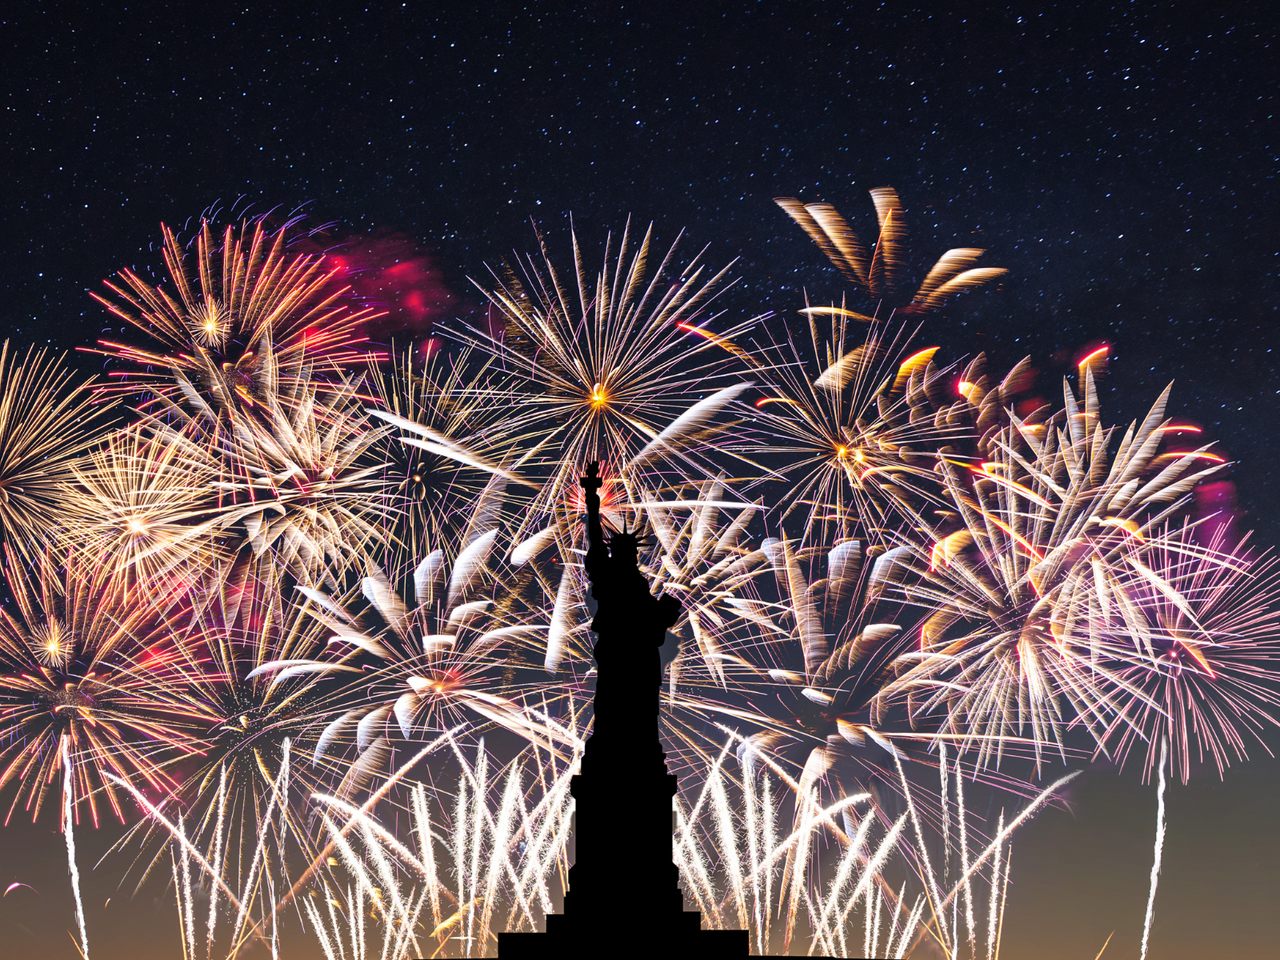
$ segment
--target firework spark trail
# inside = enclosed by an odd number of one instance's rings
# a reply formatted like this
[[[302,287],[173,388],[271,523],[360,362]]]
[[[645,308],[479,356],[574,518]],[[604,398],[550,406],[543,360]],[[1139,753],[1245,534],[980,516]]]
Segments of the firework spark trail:
[[[746,791],[745,804],[749,862],[754,866],[760,862],[760,829],[758,822],[761,817],[761,807],[768,809],[767,782],[764,803],[757,803],[754,791]],[[753,868],[751,876],[754,927],[748,927],[755,935],[757,951],[763,952],[764,948],[763,926],[764,916],[761,907],[761,881],[759,872]],[[754,776],[752,760],[753,755],[748,751],[743,765],[745,777],[750,781]]]
[[[513,836],[516,798],[521,788],[518,766],[512,765],[508,773],[506,786],[499,807],[498,821],[491,839],[491,847],[494,856],[508,848]],[[486,930],[490,928],[496,903],[499,884],[508,874],[501,871],[489,869],[483,899],[484,907],[480,925]]]
[[[866,911],[869,919],[873,917],[871,925],[871,948],[868,955],[874,956],[878,951],[881,932],[881,915],[882,895],[881,890],[877,887],[868,891],[868,901]],[[875,898],[874,902],[870,899],[873,894]]]
[[[172,838],[177,841],[185,853],[193,858],[236,908],[239,912],[245,909],[233,890],[228,886],[221,875],[175,825],[132,784],[124,778],[108,772],[105,776],[130,793],[138,804],[146,811],[149,816],[168,830]],[[257,924],[250,919],[250,923],[256,931]]]
[[[859,823],[850,846],[842,859],[833,882],[833,888],[840,889],[848,883],[853,870],[858,865],[871,828],[877,820],[873,809]],[[837,898],[831,897],[823,907],[820,920],[822,926],[834,926],[841,940],[841,948],[847,952],[845,924],[831,925],[831,918],[837,906]],[[867,905],[865,929],[865,952],[871,954],[870,941],[870,904]],[[856,903],[861,885],[849,897],[847,902],[848,910],[852,910]],[[830,937],[828,931],[820,929],[819,934],[825,937]]]
[[[945,907],[938,886],[937,878],[931,863],[924,841],[924,836],[921,826],[917,806],[914,801],[900,760],[895,754],[894,760],[903,789],[903,794],[916,836],[916,849],[920,856],[925,872],[926,890],[935,905],[935,926],[941,918],[936,913]]]
[[[346,907],[348,915],[354,918],[355,923],[350,927],[352,954],[352,960],[363,960],[364,948],[364,933],[363,888],[359,887],[353,892],[350,886],[347,891],[346,902]]]
[[[336,826],[327,814],[321,814],[321,819],[332,838],[343,861],[357,880],[355,894],[357,906],[353,907],[351,901],[352,891],[348,889],[348,914],[353,920],[348,929],[350,936],[353,956],[358,956],[364,953],[365,933],[363,924],[364,916],[362,906],[366,892],[372,902],[376,902],[373,892],[375,887],[354,848],[345,836],[341,835]]]
[[[719,916],[717,898],[711,878],[711,869],[704,851],[697,842],[694,831],[703,807],[714,791],[713,782],[719,777],[722,763],[733,745],[730,738],[709,769],[701,793],[691,808],[686,811],[682,804],[677,803],[676,812],[677,823],[675,857],[681,868],[687,890],[697,904],[700,912],[712,923],[718,922]],[[759,861],[752,857],[753,877],[759,877]],[[752,790],[747,789],[748,809],[751,809]],[[721,833],[735,834],[731,823]],[[745,766],[749,778],[753,775],[749,761]],[[765,943],[762,935],[760,942]]]
[[[308,898],[302,901],[304,910],[311,922],[311,928],[319,941],[325,956],[326,960],[336,960],[330,945],[327,929]]]
[[[217,816],[214,833],[213,865],[215,870],[221,871],[223,851],[223,831],[227,794],[227,770],[224,763],[220,769],[217,803]],[[206,946],[206,957],[211,956],[217,914],[218,894],[218,887],[211,884],[209,913],[207,923]]]
[[[734,894],[734,904],[739,927],[748,927],[746,903],[742,895],[743,879],[734,828],[734,821],[730,811],[730,804],[724,788],[723,778],[718,775],[719,770],[714,768],[709,779],[712,787],[711,795],[720,849],[729,885]],[[726,754],[730,745],[726,743]],[[721,753],[721,762],[725,754]]]
[[[374,918],[382,923],[382,958],[392,960],[422,955],[413,932],[423,923],[439,941],[437,956],[456,943],[469,956],[493,942],[496,902],[501,894],[512,903],[506,929],[519,929],[532,924],[531,900],[546,883],[548,874],[564,863],[565,831],[559,831],[553,843],[517,842],[517,837],[531,837],[547,826],[567,824],[567,811],[563,809],[572,767],[564,767],[531,814],[518,800],[531,754],[527,749],[508,768],[497,814],[487,804],[500,777],[491,777],[487,750],[474,762],[453,745],[462,769],[455,804],[439,803],[439,809],[447,818],[452,808],[452,825],[436,827],[428,816],[425,786],[416,782],[410,799],[420,850],[408,850],[392,832],[348,802],[318,794],[313,799],[357,822],[363,853],[342,835],[337,822],[327,811],[320,815],[355,885],[354,898],[374,905]],[[363,919],[350,912],[345,934],[336,922],[322,931],[321,943],[350,941],[354,955],[363,956],[367,940]],[[434,848],[442,833],[456,870],[453,888],[436,868]],[[397,877],[403,872],[425,881],[416,889],[402,886]],[[455,909],[447,919],[440,915],[440,893],[449,898]],[[546,804],[545,797],[560,797],[558,804]],[[543,896],[544,911],[550,912],[550,901]],[[431,903],[430,923],[423,913]]]
[[[240,934],[248,915],[248,906],[252,901],[256,887],[257,876],[260,866],[266,867],[266,843],[269,832],[264,825],[269,823],[276,804],[288,804],[288,761],[290,749],[290,740],[286,737],[283,742],[283,760],[278,774],[271,786],[271,793],[262,822],[264,826],[260,831],[241,899],[243,905],[237,915],[231,941],[237,947],[241,943]],[[274,908],[270,914],[273,924],[278,911]],[[262,934],[255,929],[250,933]]]
[[[901,929],[897,948],[894,954],[895,960],[901,960],[905,957],[926,904],[926,899],[921,895],[917,900]]]
[[[405,778],[412,767],[418,762],[437,750],[453,731],[448,731],[429,743],[392,774],[373,792],[360,808],[360,817],[368,814],[392,789],[398,782]],[[318,872],[337,846],[336,837],[343,837],[358,825],[359,818],[353,814],[325,847],[321,849],[277,906],[277,911],[284,908],[300,893],[307,882]]]
[[[325,899],[327,909],[334,934],[334,941],[337,947],[341,960],[346,960],[346,943],[342,936],[342,926],[338,923],[337,908],[341,906],[331,892]]]
[[[272,960],[279,960],[278,943],[278,933],[275,888],[274,877],[267,875],[270,904],[272,908],[271,917],[271,944]]]
[[[995,960],[995,956],[997,932],[997,900],[1000,886],[1001,868],[1001,849],[998,845],[993,854],[992,877],[990,888],[990,901],[988,909],[987,960]],[[1004,812],[1002,808],[997,824],[997,836],[1003,834],[1004,824]],[[1007,871],[1007,859],[1005,868]]]
[[[194,898],[192,888],[190,864],[190,857],[184,852],[182,858],[182,867],[181,872],[185,897],[185,916],[181,918],[185,934],[185,943],[184,947],[186,954],[194,960],[195,956],[195,937]],[[178,819],[178,830],[185,839],[186,834],[183,814],[180,812]]]
[[[967,875],[961,882],[964,896],[965,919],[970,952],[976,956],[976,933],[973,900],[973,893],[970,879]],[[960,861],[962,865],[968,861],[969,853],[969,844],[967,828],[967,817],[962,816],[959,821],[960,837]],[[955,768],[955,776],[958,807],[962,812],[965,808],[963,785],[963,774],[960,768],[960,761],[957,757]],[[945,753],[941,762],[945,764]],[[958,909],[958,900],[955,905]]]
[[[869,191],[877,214],[879,233],[869,257],[865,245],[831,203],[803,203],[796,198],[778,197],[773,201],[806,232],[850,284],[861,291],[878,309],[886,301],[901,314],[926,313],[939,308],[952,296],[964,290],[979,286],[1006,273],[1005,268],[971,266],[985,251],[978,248],[954,248],[946,252],[933,266],[909,301],[898,294],[906,264],[904,244],[907,231],[902,203],[893,187],[878,187]],[[815,308],[812,313],[846,317],[869,323],[874,318],[847,308]]]
[[[430,749],[448,740],[463,770],[460,793],[467,795],[452,828],[435,829],[428,814],[424,785],[412,780],[411,815],[420,850],[415,855],[390,832],[371,819],[370,811],[388,789],[431,750],[419,754],[407,763],[362,807],[322,794],[312,794],[312,799],[344,814],[342,827],[324,815],[330,842],[312,867],[335,850],[357,882],[356,897],[369,900],[381,913],[383,928],[383,957],[395,960],[421,955],[414,932],[429,905],[432,936],[441,938],[439,956],[450,938],[466,943],[469,952],[493,939],[490,890],[509,894],[513,909],[507,929],[532,926],[534,898],[546,913],[552,912],[547,879],[552,872],[567,868],[564,857],[570,821],[567,807],[569,778],[576,764],[560,765],[531,811],[525,806],[519,786],[523,761],[510,769],[500,808],[495,815],[483,800],[491,794],[486,761],[473,765],[462,752],[452,730],[445,733]],[[363,916],[352,918],[343,929],[330,907],[332,924],[318,928],[322,946],[335,943],[340,954],[349,939],[356,957],[364,954]],[[448,832],[447,850],[462,851],[463,859],[455,859],[457,891],[450,890],[437,867],[434,849],[437,832]],[[401,890],[391,869],[392,863],[425,881],[416,894]],[[359,856],[345,835],[356,829],[370,856]],[[469,914],[483,906],[478,936],[465,930]],[[526,837],[517,864],[510,858],[516,837]],[[441,912],[441,893],[457,907],[448,919]],[[472,855],[477,848],[492,852],[482,863]],[[574,738],[580,755],[581,737]],[[387,895],[374,893],[380,887]]]
[[[178,854],[174,851],[171,855],[171,872],[175,895],[176,907],[180,929],[180,941],[184,949],[183,960],[194,960],[187,947],[188,937],[186,926],[183,921],[184,915],[184,907],[182,895],[182,889],[177,862]]]
[[[396,513],[380,464],[369,453],[391,430],[370,420],[359,402],[356,383],[343,380],[332,384],[309,383],[299,389],[291,407],[274,396],[264,401],[261,417],[236,420],[226,438],[216,445],[216,456],[224,475],[215,483],[221,512],[216,526],[233,535],[260,560],[266,556],[266,570],[291,570],[303,583],[331,583],[334,574],[362,555],[361,550],[386,535],[388,518]]]
[[[1037,794],[1007,825],[1002,825],[991,842],[979,857],[970,863],[961,879],[942,902],[941,906],[946,907],[961,892],[963,882],[971,877],[989,860],[998,853],[1011,834],[1023,823],[1037,813],[1056,791],[1079,776],[1082,771],[1077,770],[1064,775]],[[1006,850],[1006,880],[1008,875],[1007,859],[1009,855]]]
[[[80,887],[80,878],[76,862],[73,826],[73,786],[72,767],[68,739],[64,734],[61,744],[62,761],[64,769],[63,800],[64,830],[67,848],[68,864],[76,906],[76,914],[80,932],[80,948],[85,960],[88,960],[88,951],[86,925]]]
[[[802,767],[797,788],[802,795],[817,777],[829,776],[848,792],[864,790],[873,778],[897,792],[899,783],[886,759],[898,749],[874,725],[873,704],[882,665],[910,640],[897,624],[878,623],[866,599],[867,567],[859,541],[845,541],[830,548],[805,548],[799,540],[766,538],[757,546],[739,542],[735,531],[723,557],[713,554],[705,562],[689,563],[679,542],[692,537],[704,522],[699,509],[677,538],[675,528],[653,524],[665,544],[652,564],[656,581],[681,598],[686,610],[674,631],[684,642],[670,671],[664,698],[663,730],[668,756],[701,777],[705,768],[705,721],[717,714],[757,728],[747,737],[751,750]],[[715,536],[703,533],[697,540],[715,543]],[[651,520],[662,512],[650,509]]]
[[[915,836],[912,848],[918,853],[916,872],[927,889],[919,907],[929,906],[933,919],[924,925],[924,932],[933,939],[949,960],[959,960],[961,952],[958,903],[962,899],[972,896],[972,879],[988,861],[992,862],[988,912],[987,959],[994,960],[999,957],[999,939],[1006,899],[1010,855],[1008,845],[1011,834],[1042,807],[1057,790],[1072,780],[1082,771],[1077,770],[1066,775],[1048,786],[1028,802],[1012,821],[1006,824],[1004,811],[1001,811],[996,832],[990,843],[980,855],[970,862],[967,842],[960,845],[962,849],[947,851],[951,856],[958,857],[959,876],[948,889],[943,887],[947,879],[933,876],[919,818],[912,823]],[[967,915],[971,907],[966,900],[965,927],[969,935],[970,957],[977,959],[977,917],[971,924]],[[966,820],[968,816],[961,793],[957,798],[955,816],[960,827],[967,833]],[[906,817],[911,814],[915,804],[910,804]]]
[[[175,576],[207,570],[219,561],[222,551],[212,536],[211,520],[217,516],[208,494],[217,475],[217,464],[209,450],[163,423],[147,420],[115,432],[70,471],[72,475],[62,496],[66,514],[60,540],[66,547],[96,556],[115,566],[119,578],[136,590],[150,590],[170,582]]]
[[[1004,913],[1003,905],[1007,900],[1007,893],[1009,881],[1009,863],[1006,859],[1006,866],[1001,888],[1001,906],[999,923],[997,931],[995,950],[996,958],[999,955],[1002,936]]]
[[[1166,736],[1162,741],[1159,767],[1157,824],[1153,864],[1151,873],[1149,898],[1146,911],[1141,949],[1141,960],[1145,960],[1147,955],[1148,941],[1154,914],[1154,903],[1161,866],[1163,845],[1165,836],[1165,796],[1166,782],[1165,767],[1168,750],[1168,740]]]
[[[397,925],[408,916],[408,906],[395,879],[390,859],[377,841],[371,824],[365,822],[361,829],[361,837],[373,862],[380,885],[374,891],[382,891],[382,896],[377,898],[375,906],[381,909],[384,929],[383,933],[382,956],[386,956]]]
[[[874,955],[880,934],[881,913],[880,884],[881,872],[890,855],[897,850],[899,837],[906,823],[907,815],[903,814],[883,836],[871,857],[864,859],[862,844],[867,835],[860,830],[855,843],[846,851],[845,858],[851,868],[858,862],[858,880],[847,900],[848,905],[841,920],[845,920],[860,898],[864,899],[865,905],[864,909],[870,938],[870,953]],[[872,810],[863,821],[869,826],[876,816]],[[840,930],[846,925],[841,922]],[[833,895],[832,904],[837,899]]]
[[[482,841],[482,832],[477,821],[484,799],[477,790],[472,798],[468,798],[466,789],[467,779],[459,782],[456,817],[460,823],[472,826],[470,838],[464,830],[457,835],[455,847],[455,861],[460,866],[467,865],[464,891],[464,876],[459,877],[458,895],[460,901],[466,904],[463,926],[469,956],[471,947],[475,942],[475,909],[477,893],[476,886],[480,873],[479,861]],[[485,777],[485,757],[481,740],[481,770],[479,776],[482,781]],[[469,804],[474,804],[474,811],[468,809]],[[471,854],[468,859],[468,846]]]
[[[786,776],[768,756],[747,750],[742,761],[745,777],[733,793],[743,792],[743,802],[732,806],[721,802],[731,781],[724,767],[729,748],[742,737],[731,734],[725,748],[703,774],[699,793],[690,808],[678,802],[676,856],[684,886],[714,929],[729,928],[736,914],[749,916],[754,949],[766,953],[774,938],[773,921],[779,921],[781,939],[794,932],[801,917],[810,929],[812,946],[836,957],[849,954],[848,933],[853,917],[861,905],[865,938],[862,954],[877,953],[882,942],[890,953],[904,952],[917,927],[925,899],[919,898],[913,909],[886,887],[883,875],[886,865],[901,853],[900,836],[910,816],[903,814],[894,825],[882,824],[873,809],[853,827],[852,807],[871,799],[868,793],[839,797],[829,807],[820,805],[817,785],[803,790]],[[802,849],[815,850],[824,834],[845,848],[834,880],[819,879],[817,857],[804,856]],[[802,808],[790,832],[779,837],[775,829],[779,810],[772,799],[773,773],[789,785],[785,796]],[[721,894],[713,883],[704,843],[724,867],[728,888]],[[758,776],[753,766],[759,758],[768,769]],[[882,836],[869,843],[871,828],[878,827]],[[727,865],[731,860],[745,861],[745,870]],[[749,813],[757,828],[743,829]],[[734,849],[717,849],[728,842]]]
[[[313,829],[300,821],[301,800],[313,789],[330,784],[331,769],[286,761],[284,740],[306,743],[307,723],[327,714],[324,690],[298,682],[270,683],[245,677],[263,658],[296,650],[307,652],[324,641],[297,605],[277,596],[241,567],[212,582],[191,587],[190,612],[168,638],[163,671],[150,670],[147,659],[137,659],[136,673],[147,679],[147,689],[171,693],[186,711],[188,741],[199,747],[199,766],[186,769],[181,783],[164,792],[156,805],[171,812],[178,803],[185,812],[184,842],[200,851],[198,873],[220,879],[194,909],[207,924],[203,938],[193,924],[193,935],[205,942],[205,957],[214,956],[214,943],[230,934],[232,919],[250,910],[254,918],[249,935],[267,937],[268,925],[257,921],[268,914],[266,878],[250,887],[252,902],[243,902],[238,892],[244,889],[255,851],[265,838],[272,851],[270,868],[289,871],[289,865],[273,853],[291,843],[300,848],[305,863],[314,851],[311,844]],[[153,817],[144,817],[136,831],[142,835],[174,833],[174,827]],[[290,785],[287,804],[270,801],[279,774]],[[221,944],[216,950],[225,953],[229,945]]]
[[[425,861],[420,859],[391,832],[372,820],[358,808],[352,804],[335,797],[313,794],[312,799],[337,809],[358,821],[362,837],[372,848],[377,847],[377,857],[383,857],[382,845],[396,855],[401,866],[409,865],[421,876],[427,879],[432,879],[436,876]],[[415,792],[422,784],[414,784]]]
[[[522,912],[515,919],[515,929],[526,920],[533,925],[533,905],[535,897],[545,916],[553,911],[548,879],[553,869],[545,864],[554,864],[559,871],[562,884],[567,881],[567,858],[562,852],[566,850],[572,823],[574,801],[570,793],[571,776],[580,768],[582,750],[579,748],[572,763],[556,774],[550,783],[543,780],[544,796],[527,816],[535,818],[537,825],[533,841],[527,843],[526,860],[515,888],[517,901]]]

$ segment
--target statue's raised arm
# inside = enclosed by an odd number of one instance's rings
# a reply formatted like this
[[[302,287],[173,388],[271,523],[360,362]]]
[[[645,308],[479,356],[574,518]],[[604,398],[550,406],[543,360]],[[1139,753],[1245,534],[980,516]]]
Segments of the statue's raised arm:
[[[580,478],[587,509],[587,522],[589,545],[589,550],[607,554],[607,548],[604,538],[600,515],[600,498],[598,492],[604,483],[599,475],[599,462],[593,461],[588,466],[586,475]]]

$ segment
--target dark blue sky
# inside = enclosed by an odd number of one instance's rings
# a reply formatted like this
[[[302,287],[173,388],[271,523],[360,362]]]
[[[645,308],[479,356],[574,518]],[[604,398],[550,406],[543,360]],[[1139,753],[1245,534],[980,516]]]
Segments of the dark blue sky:
[[[213,204],[307,209],[342,236],[378,228],[404,233],[432,253],[449,286],[464,297],[484,264],[532,241],[526,218],[537,217],[554,238],[571,210],[585,236],[599,236],[631,214],[673,235],[680,226],[721,261],[740,256],[739,312],[790,306],[802,284],[819,296],[837,289],[832,271],[768,201],[777,194],[829,200],[871,233],[866,188],[893,184],[906,204],[914,254],[922,268],[951,244],[979,244],[1012,273],[1002,292],[972,298],[952,315],[956,352],[990,347],[1005,360],[1048,355],[1100,337],[1115,342],[1116,379],[1139,388],[1134,404],[1175,376],[1182,384],[1176,396],[1257,472],[1248,485],[1262,503],[1279,494],[1252,422],[1280,412],[1270,334],[1277,310],[1275,79],[1271,32],[1227,6],[1068,5],[1048,13],[927,11],[869,4],[614,5],[498,4],[436,16],[409,4],[359,9],[319,3],[298,14],[195,3],[83,14],[78,6],[30,12],[5,24],[4,144],[8,191],[4,323],[23,336],[74,346],[98,332],[102,316],[83,292],[123,264],[151,266],[158,222],[181,224]]]
[[[159,222],[180,226],[210,207],[306,209],[334,243],[375,234],[406,255],[430,258],[434,312],[464,311],[477,300],[466,280],[514,249],[532,248],[531,216],[563,250],[569,211],[590,248],[630,213],[669,240],[682,226],[717,265],[736,257],[743,282],[724,299],[732,317],[796,309],[803,287],[818,299],[840,295],[836,272],[770,201],[777,194],[832,202],[868,235],[873,234],[868,188],[892,184],[904,200],[919,272],[950,246],[978,245],[1010,273],[1001,287],[960,298],[926,334],[954,357],[984,349],[1005,366],[1030,353],[1051,387],[1081,345],[1101,339],[1114,345],[1104,404],[1119,420],[1140,416],[1167,382],[1176,380],[1172,410],[1203,425],[1232,458],[1241,503],[1264,545],[1280,541],[1275,445],[1279,420],[1280,254],[1275,31],[1261,5],[1241,3],[1031,5],[1013,8],[856,3],[542,3],[357,5],[316,1],[295,14],[291,4],[12,4],[1,23],[5,219],[0,330],[19,344],[48,341],[65,350],[93,342],[107,320],[86,292],[123,265],[158,268]],[[1016,848],[1006,957],[1092,957],[1111,928],[1125,925],[1105,957],[1137,956],[1154,824],[1154,793],[1131,772],[1095,776],[1078,791],[1077,817],[1051,810]],[[1174,959],[1276,949],[1280,932],[1261,916],[1280,896],[1275,793],[1280,771],[1270,760],[1228,779],[1170,791],[1169,899],[1158,903],[1152,955]],[[1032,953],[1040,923],[1067,939]],[[1057,864],[1096,846],[1097,863]],[[1197,953],[1195,930],[1223,937]],[[0,883],[23,878],[0,856]]]

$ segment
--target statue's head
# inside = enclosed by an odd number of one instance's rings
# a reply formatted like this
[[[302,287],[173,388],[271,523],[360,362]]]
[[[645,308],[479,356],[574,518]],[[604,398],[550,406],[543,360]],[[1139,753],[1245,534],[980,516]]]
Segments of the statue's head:
[[[629,561],[636,561],[640,541],[634,532],[623,531],[610,537],[608,545],[612,557]]]

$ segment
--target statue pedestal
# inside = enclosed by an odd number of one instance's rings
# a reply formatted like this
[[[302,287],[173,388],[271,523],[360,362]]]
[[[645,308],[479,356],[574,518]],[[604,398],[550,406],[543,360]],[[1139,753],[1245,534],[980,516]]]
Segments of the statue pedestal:
[[[571,779],[571,792],[575,799],[576,862],[570,869],[563,914],[548,915],[546,933],[500,933],[498,950],[500,958],[565,958],[599,956],[615,950],[662,958],[695,957],[706,960],[749,956],[748,932],[701,930],[701,914],[685,910],[673,853],[674,811],[677,778],[667,772],[658,734],[658,696],[652,672],[657,657],[653,638],[611,637],[606,649],[597,644],[598,675],[592,736],[588,739],[580,774]],[[634,654],[647,647],[639,665],[612,663],[610,653],[624,653],[629,646]]]
[[[686,911],[678,884],[678,870],[672,858],[673,807],[678,778],[667,773],[656,740],[656,728],[647,745],[648,763],[633,754],[600,751],[599,733],[590,739],[580,774],[572,778],[571,790],[575,800],[576,861],[570,869],[563,913],[547,915],[546,932],[499,933],[499,958],[565,958],[606,956],[615,951],[662,958],[697,957],[701,960],[749,956],[748,932],[701,930],[701,913]]]

